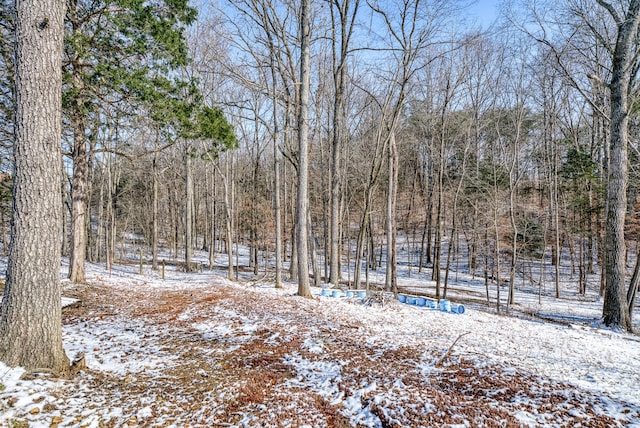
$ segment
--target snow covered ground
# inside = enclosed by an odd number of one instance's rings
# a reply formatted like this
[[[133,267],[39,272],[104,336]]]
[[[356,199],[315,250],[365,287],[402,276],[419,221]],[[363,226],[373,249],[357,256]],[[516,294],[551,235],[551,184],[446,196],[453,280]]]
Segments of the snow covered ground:
[[[571,285],[564,282],[561,300],[525,287],[517,292],[511,316],[495,313],[494,307],[483,304],[484,282],[461,273],[452,278],[448,298],[466,303],[467,311],[461,315],[404,304],[388,298],[381,303],[372,299],[323,297],[319,288],[313,301],[295,297],[296,285],[288,282],[283,289],[274,289],[273,284],[242,272],[239,284],[227,281],[220,267],[226,263],[221,256],[217,270],[186,274],[169,265],[165,280],[147,266],[141,276],[135,264],[114,266],[110,273],[98,265],[87,265],[90,286],[65,284],[65,295],[82,300],[81,307],[64,310],[64,347],[71,358],[83,352],[89,369],[68,380],[26,375],[23,369],[0,366],[0,427],[213,426],[640,426],[640,336],[603,329],[597,322],[601,308],[594,285],[585,296],[571,295]],[[432,294],[434,288],[426,272],[420,274],[401,269],[400,285],[405,291]],[[545,321],[536,315],[547,315],[563,323]]]

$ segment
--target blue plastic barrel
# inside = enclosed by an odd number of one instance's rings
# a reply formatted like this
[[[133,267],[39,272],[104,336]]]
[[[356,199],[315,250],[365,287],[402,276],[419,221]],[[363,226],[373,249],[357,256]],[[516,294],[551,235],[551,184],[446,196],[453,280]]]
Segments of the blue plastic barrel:
[[[460,304],[452,304],[451,307],[451,311],[458,314],[463,314],[465,313],[465,309],[464,305]]]
[[[443,299],[439,302],[440,309],[441,311],[446,312],[451,312],[451,303],[449,300]]]
[[[406,301],[407,296],[400,294],[398,296],[398,301],[401,303],[405,303]]]

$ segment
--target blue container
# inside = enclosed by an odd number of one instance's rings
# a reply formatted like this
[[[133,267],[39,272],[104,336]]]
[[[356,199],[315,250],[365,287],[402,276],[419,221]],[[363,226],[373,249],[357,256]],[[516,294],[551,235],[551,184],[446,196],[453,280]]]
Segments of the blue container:
[[[349,298],[355,297],[354,296],[354,291],[348,290],[350,291],[346,291],[346,297]]]
[[[460,304],[452,304],[451,307],[452,312],[459,314],[463,314],[465,313],[465,309],[464,305]]]
[[[342,296],[342,292],[339,290],[333,290],[332,293],[332,297],[340,297]]]
[[[431,309],[435,309],[437,308],[437,304],[435,300],[427,299],[426,302],[426,306]]]
[[[406,304],[407,303],[411,305],[415,305],[417,300],[416,298],[411,296],[407,296],[406,300]]]
[[[357,294],[359,298],[366,298],[367,295],[365,290],[360,290],[362,291],[358,291]]]
[[[451,303],[449,300],[443,299],[439,301],[440,310],[444,312],[451,312]]]
[[[401,303],[405,303],[406,301],[407,296],[400,294],[398,296],[398,301]]]
[[[419,306],[424,307],[426,304],[426,299],[423,297],[418,297],[416,300],[416,304]]]
[[[321,291],[321,296],[330,296],[331,294],[331,290],[324,288]]]

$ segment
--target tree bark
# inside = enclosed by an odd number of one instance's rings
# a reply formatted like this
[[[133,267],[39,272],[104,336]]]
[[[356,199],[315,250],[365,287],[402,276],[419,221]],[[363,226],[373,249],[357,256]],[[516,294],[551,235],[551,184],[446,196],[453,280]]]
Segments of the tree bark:
[[[226,220],[226,248],[228,259],[228,279],[233,282],[234,278],[233,257],[233,209],[232,180],[231,176],[230,155],[228,154],[225,161],[225,175],[220,174],[222,178],[224,194],[225,216]]]
[[[334,86],[335,95],[334,102],[332,156],[331,163],[330,238],[330,282],[335,288],[341,278],[340,263],[340,225],[341,209],[341,168],[340,163],[342,148],[346,127],[346,119],[347,113],[345,109],[347,70],[347,59],[350,41],[354,26],[355,19],[359,6],[359,0],[333,0],[331,9],[333,38]],[[336,33],[339,24],[339,41]],[[353,11],[350,10],[353,3]],[[338,16],[336,20],[335,11]]]
[[[296,213],[297,217],[296,224],[297,228],[296,239],[298,259],[298,296],[311,297],[309,273],[308,232],[307,222],[309,206],[308,189],[309,150],[308,141],[309,124],[308,119],[308,110],[310,83],[310,0],[302,0],[300,20],[301,41],[300,84],[298,114],[298,184],[297,207]]]
[[[154,157],[152,161],[152,201],[152,270],[158,270],[158,227],[159,194],[157,159],[157,154],[154,154]]]
[[[281,200],[280,189],[281,185],[280,172],[280,153],[279,141],[280,131],[278,121],[278,102],[277,87],[276,66],[274,57],[275,49],[271,33],[265,28],[269,42],[269,47],[272,52],[271,57],[271,78],[273,87],[272,90],[273,128],[273,149],[274,163],[273,167],[274,179],[273,204],[274,211],[275,227],[275,288],[282,288],[282,225]]]
[[[608,203],[605,228],[605,292],[603,310],[603,320],[605,325],[631,331],[632,327],[627,302],[625,279],[625,265],[626,247],[624,232],[625,216],[627,208],[628,162],[627,152],[629,113],[629,91],[631,80],[632,49],[636,41],[640,19],[640,0],[631,0],[624,20],[618,20],[618,33],[612,63],[612,77],[609,86],[611,94],[610,134],[610,160],[608,172],[607,199]],[[608,4],[601,0],[597,1],[602,5]]]
[[[62,224],[62,202],[60,197],[61,141],[61,66],[65,0],[16,0],[16,100],[14,157],[15,173],[13,193],[12,238],[9,253],[6,284],[0,312],[0,359],[10,366],[22,366],[28,369],[45,368],[58,372],[68,370],[69,362],[62,346],[60,262]]]
[[[71,124],[73,132],[73,150],[72,154],[73,170],[71,189],[71,234],[69,268],[69,278],[71,282],[80,283],[86,283],[85,267],[87,239],[86,222],[87,198],[87,181],[88,159],[85,134],[86,122],[82,112],[84,111],[83,99],[80,95],[84,90],[84,85],[82,77],[83,65],[79,54],[75,53],[71,62],[72,70],[72,82],[74,91],[77,95],[75,100],[74,113],[71,118]],[[72,19],[72,30],[74,34],[80,32],[80,25],[77,19]],[[71,13],[76,18],[77,10],[77,1],[72,1],[70,5]]]
[[[396,289],[397,283],[396,260],[396,209],[398,169],[398,157],[395,136],[395,129],[391,129],[389,137],[388,152],[388,166],[389,172],[388,183],[386,223],[387,247],[387,256],[385,282],[385,289],[388,291],[393,291],[397,293]]]
[[[636,261],[633,274],[630,283],[627,294],[627,301],[629,313],[630,321],[633,317],[633,310],[637,292],[638,286],[640,283],[640,251],[636,251]]]
[[[85,268],[87,237],[86,226],[87,194],[87,177],[88,161],[86,143],[84,133],[85,127],[84,118],[77,116],[72,119],[74,147],[73,154],[73,169],[71,197],[72,197],[71,222],[71,235],[69,269],[69,279],[75,283],[86,283]]]
[[[191,261],[193,254],[193,247],[192,243],[193,235],[193,206],[194,192],[192,180],[192,157],[191,148],[187,147],[185,151],[185,193],[186,197],[185,206],[185,272],[191,272]]]

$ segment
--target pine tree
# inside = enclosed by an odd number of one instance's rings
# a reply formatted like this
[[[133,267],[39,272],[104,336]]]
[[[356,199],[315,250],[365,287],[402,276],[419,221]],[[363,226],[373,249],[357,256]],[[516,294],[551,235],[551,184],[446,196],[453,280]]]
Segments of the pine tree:
[[[60,180],[61,160],[60,146],[61,130],[61,58],[63,43],[63,18],[66,0],[16,0],[16,48],[15,139],[14,144],[15,172],[13,200],[12,238],[7,273],[7,280],[0,312],[0,360],[12,366],[19,365],[29,369],[48,369],[58,373],[67,370],[69,362],[62,347],[60,257],[62,224],[61,217]]]
[[[87,235],[88,163],[91,151],[95,148],[96,125],[102,121],[101,108],[106,103],[126,117],[136,111],[135,106],[144,105],[156,120],[162,120],[165,112],[172,112],[165,120],[180,120],[180,116],[189,116],[194,108],[189,102],[179,107],[180,101],[186,90],[188,96],[195,90],[193,82],[184,82],[172,77],[178,69],[188,63],[184,31],[196,19],[196,11],[188,5],[187,0],[166,0],[154,2],[139,0],[108,0],[104,1],[70,0],[67,15],[67,33],[64,60],[64,80],[63,103],[66,120],[73,136],[71,155],[73,170],[71,198],[71,246],[69,278],[74,282],[85,282],[84,264],[86,257]]]

